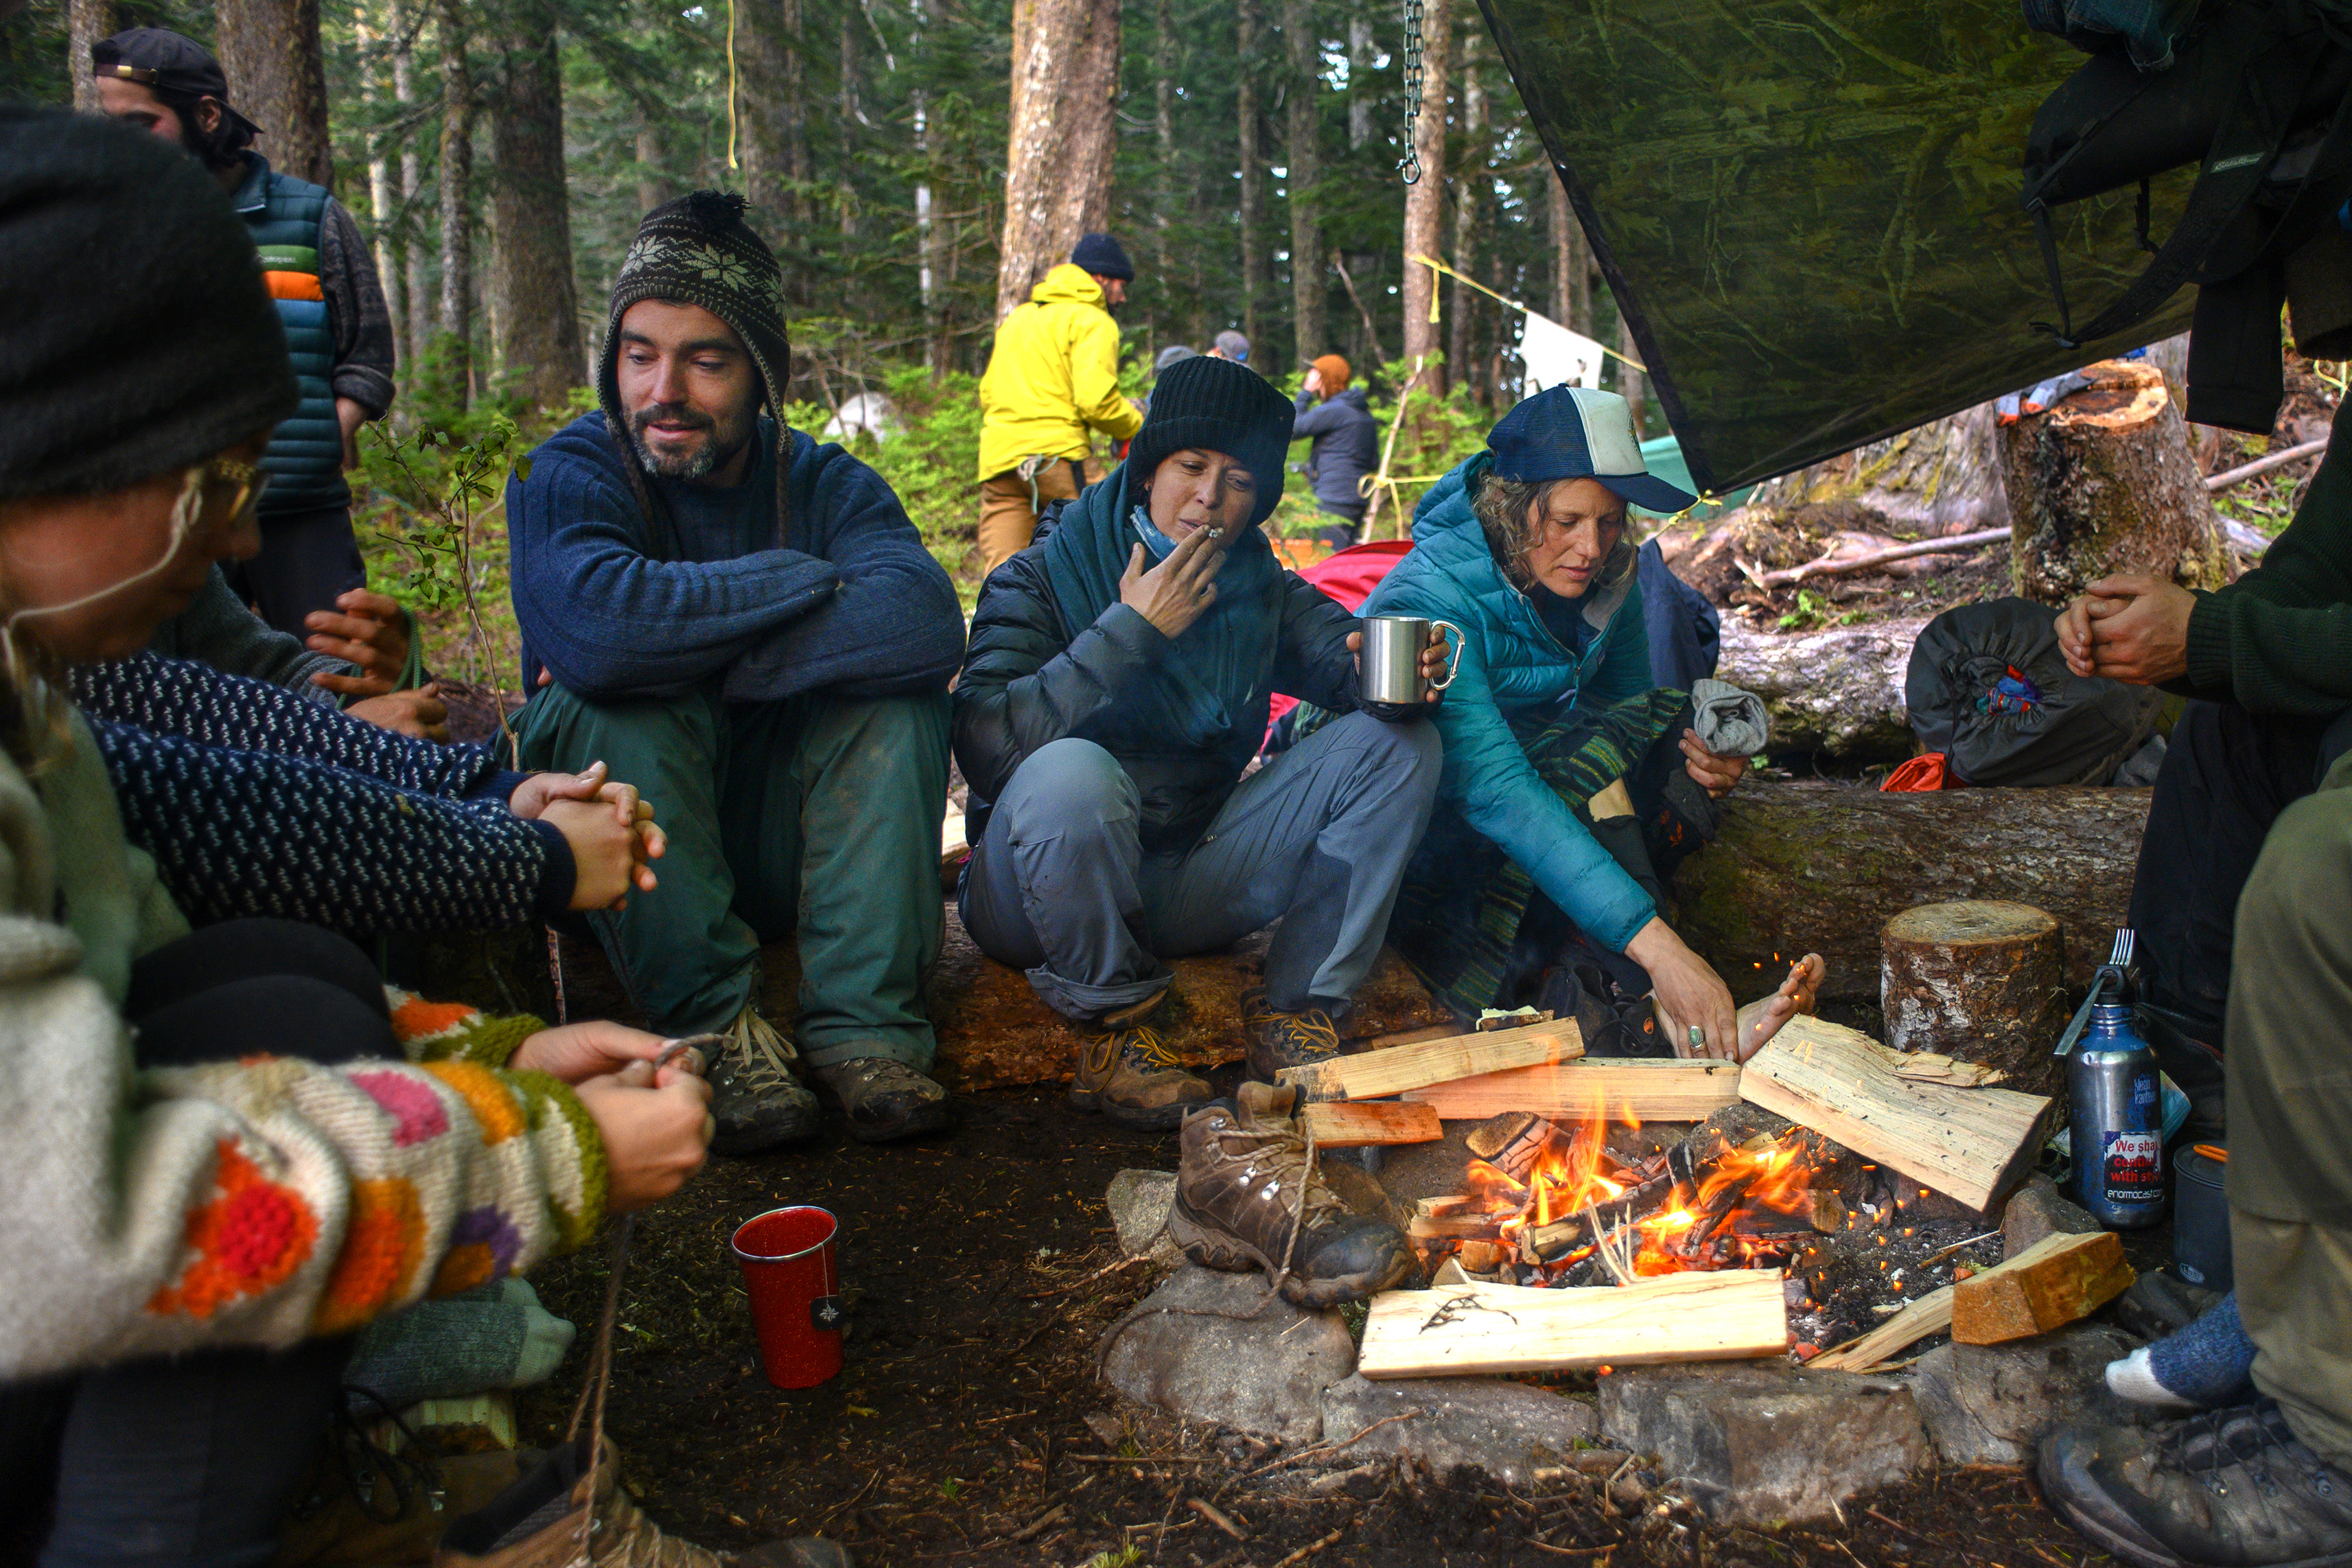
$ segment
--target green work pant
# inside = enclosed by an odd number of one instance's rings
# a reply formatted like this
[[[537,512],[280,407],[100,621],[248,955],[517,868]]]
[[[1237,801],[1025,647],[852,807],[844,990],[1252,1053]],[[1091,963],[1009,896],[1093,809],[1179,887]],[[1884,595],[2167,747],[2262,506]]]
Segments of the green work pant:
[[[576,770],[599,758],[652,803],[668,841],[652,894],[632,893],[624,910],[590,916],[616,970],[656,1027],[673,1035],[725,1029],[754,995],[759,945],[797,932],[801,970],[796,1040],[814,1066],[882,1055],[927,1071],[936,1051],[919,987],[943,940],[939,868],[949,753],[949,704],[945,694],[863,701],[813,695],[771,703],[729,703],[709,689],[672,697],[591,702],[553,685],[541,689],[520,717],[523,765]]]
[[[2252,1375],[2259,1388],[2278,1401],[2296,1435],[2336,1465],[2352,1464],[2352,790],[2333,789],[2290,805],[2273,826],[2238,905],[2229,998],[2227,1076],[2233,1266],[2240,1313],[2257,1351]]]

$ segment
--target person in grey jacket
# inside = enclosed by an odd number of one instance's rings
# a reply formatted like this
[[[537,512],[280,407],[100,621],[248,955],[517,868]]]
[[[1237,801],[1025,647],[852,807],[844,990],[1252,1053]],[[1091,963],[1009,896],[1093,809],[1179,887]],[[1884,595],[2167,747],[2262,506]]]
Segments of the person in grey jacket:
[[[1318,533],[1338,549],[1355,544],[1368,505],[1360,482],[1378,468],[1379,427],[1368,410],[1365,390],[1350,386],[1352,370],[1346,358],[1332,352],[1312,361],[1297,399],[1293,435],[1313,439],[1307,470],[1319,510],[1339,519]]]

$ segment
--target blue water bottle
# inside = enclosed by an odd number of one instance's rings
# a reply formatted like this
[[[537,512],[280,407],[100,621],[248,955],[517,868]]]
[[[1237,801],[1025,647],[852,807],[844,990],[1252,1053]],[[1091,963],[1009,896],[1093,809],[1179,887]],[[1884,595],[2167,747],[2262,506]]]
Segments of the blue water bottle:
[[[2164,1167],[2162,1102],[2158,1066],[2150,1047],[2136,1031],[2130,1005],[2099,1000],[2068,1063],[2073,1198],[2110,1228],[2139,1228],[2158,1223],[2168,1212]]]

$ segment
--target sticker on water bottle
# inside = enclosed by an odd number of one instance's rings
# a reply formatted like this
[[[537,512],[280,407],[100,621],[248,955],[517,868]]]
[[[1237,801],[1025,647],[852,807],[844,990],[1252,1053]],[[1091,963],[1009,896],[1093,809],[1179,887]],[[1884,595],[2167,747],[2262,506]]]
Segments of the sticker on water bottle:
[[[2104,1133],[2104,1186],[2107,1202],[2136,1204],[2155,1201],[2162,1197],[2161,1134],[2154,1131],[2126,1131]]]

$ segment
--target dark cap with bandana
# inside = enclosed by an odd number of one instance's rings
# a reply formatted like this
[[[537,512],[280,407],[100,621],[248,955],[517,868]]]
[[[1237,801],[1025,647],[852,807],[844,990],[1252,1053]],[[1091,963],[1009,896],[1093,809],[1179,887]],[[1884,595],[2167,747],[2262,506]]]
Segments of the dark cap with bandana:
[[[229,104],[225,73],[215,57],[192,38],[163,27],[135,27],[115,34],[90,46],[93,77],[124,78],[161,91],[217,100],[230,120],[251,136],[258,136],[259,129]]]
[[[617,390],[617,358],[621,323],[628,308],[647,298],[698,306],[719,319],[742,340],[761,378],[762,395],[778,425],[777,512],[779,537],[784,537],[787,521],[786,481],[790,465],[792,434],[782,418],[782,391],[787,386],[791,367],[789,338],[783,314],[780,267],[772,250],[745,222],[746,201],[735,193],[699,191],[658,206],[645,216],[613,284],[606,335],[597,376],[600,402],[613,438],[630,460],[632,480],[642,478]],[[651,508],[650,497],[640,492],[640,503]]]

